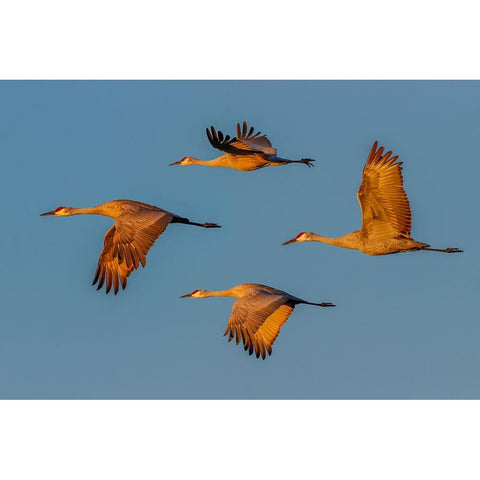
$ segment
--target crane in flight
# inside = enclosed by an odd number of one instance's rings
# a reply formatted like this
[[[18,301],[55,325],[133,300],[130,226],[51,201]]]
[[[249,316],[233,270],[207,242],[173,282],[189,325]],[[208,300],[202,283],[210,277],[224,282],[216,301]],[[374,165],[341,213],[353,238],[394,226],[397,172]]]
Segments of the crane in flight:
[[[252,171],[269,166],[276,166],[294,163],[304,164],[313,168],[312,159],[290,160],[276,156],[277,151],[271,144],[266,135],[261,135],[261,132],[254,133],[254,127],[248,128],[247,123],[243,121],[243,128],[237,123],[237,136],[232,138],[228,135],[225,136],[221,131],[217,132],[213,126],[206,130],[207,137],[211,145],[215,148],[225,153],[218,157],[212,160],[202,160],[192,157],[184,157],[180,160],[169,165],[203,165],[213,167],[227,167],[242,171]]]
[[[251,356],[254,351],[256,356],[266,359],[266,354],[271,355],[272,351],[272,346],[276,339],[282,326],[288,319],[296,305],[301,304],[314,305],[324,307],[334,307],[333,303],[314,303],[306,301],[280,290],[264,285],[252,283],[245,283],[226,290],[219,291],[195,290],[191,293],[181,296],[180,298],[232,297],[238,299],[233,305],[231,314],[224,335],[229,335],[228,339],[229,343],[235,336],[237,346],[242,340],[244,348]]]
[[[384,147],[378,148],[377,140],[373,145],[370,152],[363,171],[363,179],[357,194],[357,198],[362,212],[362,229],[337,238],[327,237],[310,232],[301,232],[294,238],[284,243],[284,245],[306,241],[315,241],[357,250],[369,255],[383,255],[402,252],[423,250],[450,253],[458,253],[463,251],[457,248],[436,249],[427,244],[415,240],[410,236],[411,226],[411,212],[409,202],[403,187],[403,180],[401,170],[402,162],[397,162],[398,156],[393,156],[391,151],[384,153]]]
[[[114,219],[115,223],[105,234],[103,250],[100,255],[92,286],[98,282],[97,291],[106,283],[106,293],[108,294],[112,286],[116,296],[120,285],[125,289],[128,277],[132,271],[138,268],[140,263],[145,267],[147,253],[156,240],[170,223],[180,223],[208,228],[221,228],[216,223],[198,223],[192,222],[188,219],[148,204],[129,200],[114,200],[97,206],[86,208],[60,207],[40,215],[67,216],[82,214],[94,214],[107,216]]]

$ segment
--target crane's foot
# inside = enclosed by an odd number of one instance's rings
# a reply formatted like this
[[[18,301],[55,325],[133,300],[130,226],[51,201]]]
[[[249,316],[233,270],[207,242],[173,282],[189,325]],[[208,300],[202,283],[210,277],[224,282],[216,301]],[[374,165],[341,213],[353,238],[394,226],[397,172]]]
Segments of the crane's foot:
[[[202,226],[206,228],[221,228],[221,226],[215,223],[204,223]]]
[[[448,248],[444,250],[447,253],[461,253],[464,251],[462,250],[457,248],[451,247]]]
[[[335,307],[336,305],[329,302],[324,302],[320,304],[320,306],[325,307]]]
[[[314,159],[310,159],[306,158],[307,159],[302,159],[298,162],[305,164],[309,167],[313,167],[314,166],[312,162],[316,161]]]

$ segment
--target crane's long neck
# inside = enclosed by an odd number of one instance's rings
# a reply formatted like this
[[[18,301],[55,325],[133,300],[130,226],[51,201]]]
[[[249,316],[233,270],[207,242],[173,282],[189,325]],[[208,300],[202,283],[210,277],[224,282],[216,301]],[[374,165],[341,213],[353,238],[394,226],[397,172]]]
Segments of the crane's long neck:
[[[238,294],[235,290],[235,288],[231,288],[229,289],[217,291],[207,291],[209,290],[204,291],[202,297],[230,297],[237,298],[241,297]]]
[[[108,216],[114,218],[117,216],[114,211],[105,207],[105,204],[101,204],[96,206],[84,208],[79,208],[69,207],[68,215],[88,214],[92,214]]]
[[[219,167],[225,166],[226,155],[222,155],[212,160],[203,160],[193,157],[188,157],[188,164],[201,165],[213,167]]]
[[[324,243],[341,247],[346,248],[358,250],[361,245],[360,233],[359,231],[355,231],[340,237],[327,237],[313,233],[309,233],[305,241],[314,241]]]

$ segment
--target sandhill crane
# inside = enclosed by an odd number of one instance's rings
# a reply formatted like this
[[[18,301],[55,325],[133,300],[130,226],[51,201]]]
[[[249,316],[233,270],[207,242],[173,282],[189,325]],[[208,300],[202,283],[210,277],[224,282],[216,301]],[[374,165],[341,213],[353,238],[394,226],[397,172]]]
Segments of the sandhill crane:
[[[129,200],[114,200],[100,205],[88,208],[61,207],[40,215],[68,216],[80,214],[91,214],[104,215],[115,219],[114,225],[105,233],[104,246],[99,258],[98,264],[92,285],[98,282],[97,291],[106,283],[106,293],[110,292],[112,285],[116,296],[119,288],[119,280],[123,289],[125,289],[128,277],[132,271],[138,268],[140,263],[145,267],[147,254],[152,245],[170,223],[180,223],[208,228],[221,228],[216,223],[198,223],[192,222],[188,219],[151,205]]]
[[[249,351],[250,356],[254,351],[258,359],[260,355],[264,358],[272,353],[272,346],[276,339],[282,326],[288,319],[296,305],[301,304],[314,305],[324,307],[334,307],[333,303],[314,303],[306,301],[282,291],[264,285],[252,283],[245,283],[223,291],[194,290],[192,293],[181,296],[180,298],[190,297],[194,298],[217,297],[231,297],[239,299],[233,305],[231,314],[224,335],[229,335],[229,343],[236,335],[236,344],[243,340],[244,349]]]
[[[363,179],[357,194],[357,198],[362,212],[362,229],[337,238],[329,238],[310,232],[301,232],[294,238],[284,243],[284,245],[296,242],[311,241],[316,241],[351,249],[355,249],[369,255],[383,255],[401,252],[424,250],[451,253],[463,252],[457,248],[435,249],[424,243],[416,241],[410,237],[411,225],[411,214],[409,202],[403,187],[403,180],[401,170],[402,162],[396,162],[398,156],[391,157],[392,151],[383,154],[384,147],[377,149],[378,143],[374,142],[363,171]]]
[[[266,135],[260,135],[261,131],[254,134],[254,129],[252,126],[249,130],[245,121],[242,128],[237,123],[237,136],[232,138],[228,135],[224,136],[221,131],[217,132],[212,125],[210,129],[206,129],[207,136],[210,143],[213,147],[226,153],[215,159],[211,160],[202,160],[192,157],[184,157],[179,161],[170,164],[170,166],[177,165],[204,165],[212,167],[227,167],[242,171],[252,171],[269,166],[275,166],[284,165],[292,163],[300,163],[312,167],[313,159],[289,160],[276,156],[276,150],[271,144]]]

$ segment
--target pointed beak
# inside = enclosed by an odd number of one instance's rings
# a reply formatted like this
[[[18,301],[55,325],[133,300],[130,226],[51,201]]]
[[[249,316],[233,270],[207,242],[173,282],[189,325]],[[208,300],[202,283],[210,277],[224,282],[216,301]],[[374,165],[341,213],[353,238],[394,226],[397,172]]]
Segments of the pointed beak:
[[[179,160],[179,161],[171,163],[169,166],[181,165],[182,160]]]
[[[40,214],[40,216],[54,215],[55,214],[55,210],[54,210]]]
[[[282,245],[287,245],[292,243],[296,243],[297,241],[296,237],[283,243]]]
[[[192,296],[192,293],[188,294],[186,294],[179,297],[180,298],[187,298]]]

